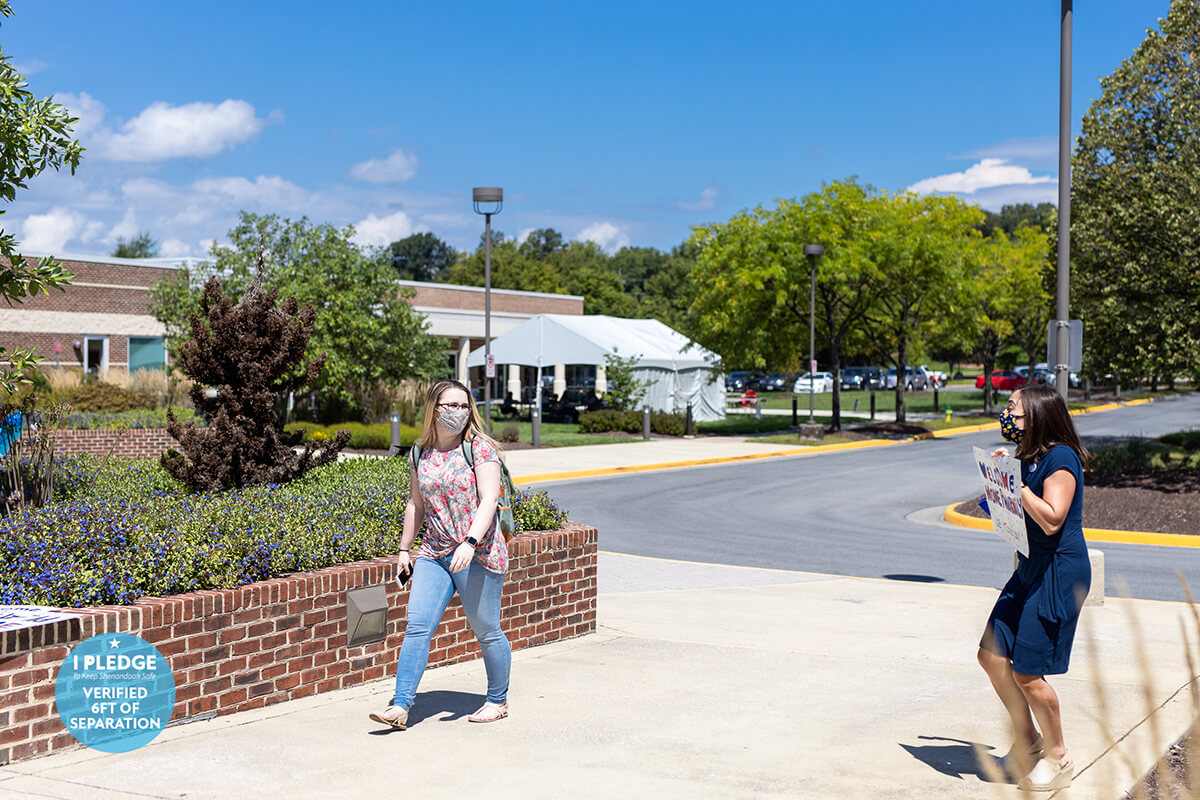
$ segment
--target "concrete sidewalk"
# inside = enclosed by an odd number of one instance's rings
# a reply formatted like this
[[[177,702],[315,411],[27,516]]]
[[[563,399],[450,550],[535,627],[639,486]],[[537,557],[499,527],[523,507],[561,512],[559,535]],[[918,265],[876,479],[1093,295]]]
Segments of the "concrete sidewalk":
[[[390,681],[169,729],[138,752],[113,755],[83,749],[0,768],[0,798],[460,797],[478,791],[497,798],[619,797],[838,798],[1017,798],[1016,787],[984,781],[972,745],[997,754],[1009,746],[1004,712],[975,661],[976,640],[997,592],[988,588],[899,582],[685,563],[601,554],[598,634],[514,653],[509,719],[491,726],[471,725],[464,719],[481,701],[483,674],[479,661],[430,670],[423,680],[409,731],[383,732],[365,716],[388,703]],[[1179,631],[1186,605],[1110,599],[1103,607],[1086,608],[1070,674],[1054,679],[1079,775],[1063,798],[1118,798],[1190,723],[1194,698]],[[1152,682],[1149,701],[1142,694],[1146,677]]]

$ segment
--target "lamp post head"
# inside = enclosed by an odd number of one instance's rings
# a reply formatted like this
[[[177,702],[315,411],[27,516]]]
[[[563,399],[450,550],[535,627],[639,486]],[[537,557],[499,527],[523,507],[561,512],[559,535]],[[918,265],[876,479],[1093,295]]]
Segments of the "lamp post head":
[[[473,192],[473,204],[476,214],[487,215],[496,214],[501,211],[503,204],[503,190],[499,187],[474,187]]]
[[[824,246],[820,244],[805,244],[803,250],[805,255],[816,256],[822,255],[824,251]]]

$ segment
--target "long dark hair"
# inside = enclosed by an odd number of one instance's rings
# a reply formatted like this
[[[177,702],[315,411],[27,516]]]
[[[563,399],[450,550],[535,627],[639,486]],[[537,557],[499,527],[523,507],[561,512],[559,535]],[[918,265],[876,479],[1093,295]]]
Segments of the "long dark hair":
[[[1085,467],[1091,459],[1091,454],[1083,444],[1070,416],[1065,402],[1057,390],[1047,384],[1033,384],[1018,389],[1024,412],[1024,432],[1016,451],[1016,457],[1025,462],[1035,461],[1048,452],[1054,445],[1061,444],[1072,447]]]

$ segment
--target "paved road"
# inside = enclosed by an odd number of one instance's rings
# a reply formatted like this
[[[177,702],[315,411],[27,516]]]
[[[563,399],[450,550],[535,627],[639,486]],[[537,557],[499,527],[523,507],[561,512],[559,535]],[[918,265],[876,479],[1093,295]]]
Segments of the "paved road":
[[[920,513],[976,495],[980,489],[973,467],[971,446],[991,447],[1002,443],[996,430],[981,433],[900,444],[884,448],[561,483],[553,486],[552,495],[578,519],[598,526],[602,551],[746,566],[769,567],[868,577],[889,577],[999,587],[1011,573],[1011,549],[989,532],[945,526]],[[1104,543],[1108,594],[1121,594],[1119,580],[1127,582],[1132,597],[1167,600],[1183,599],[1175,573],[1178,568],[1200,594],[1200,548],[1177,548]],[[1200,395],[1075,418],[1083,436],[1157,435],[1200,425]]]

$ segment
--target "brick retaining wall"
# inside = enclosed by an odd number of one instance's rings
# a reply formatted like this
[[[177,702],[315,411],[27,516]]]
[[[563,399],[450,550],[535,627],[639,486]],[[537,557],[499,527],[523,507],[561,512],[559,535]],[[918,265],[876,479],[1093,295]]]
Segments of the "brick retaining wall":
[[[87,430],[61,429],[56,434],[55,455],[60,458],[84,453],[104,456],[111,451],[114,456],[125,457],[159,457],[170,447],[178,447],[178,443],[165,428],[130,428],[122,434],[114,429],[99,429]]]
[[[76,644],[96,634],[122,632],[137,635],[155,645],[170,662],[176,678],[176,700],[172,723],[238,712],[360,684],[393,674],[406,619],[407,590],[394,582],[394,558],[378,558],[224,590],[203,591],[162,598],[143,598],[130,605],[74,610],[81,618],[0,634],[0,765],[81,745],[64,729],[54,704],[56,670]],[[523,534],[510,543],[510,563],[502,609],[502,625],[515,650],[595,632],[597,587],[597,529],[570,523],[561,531]],[[355,648],[346,648],[345,591],[379,583],[386,585],[389,603],[387,640]],[[456,597],[431,643],[429,666],[444,665],[477,658],[480,652]]]

